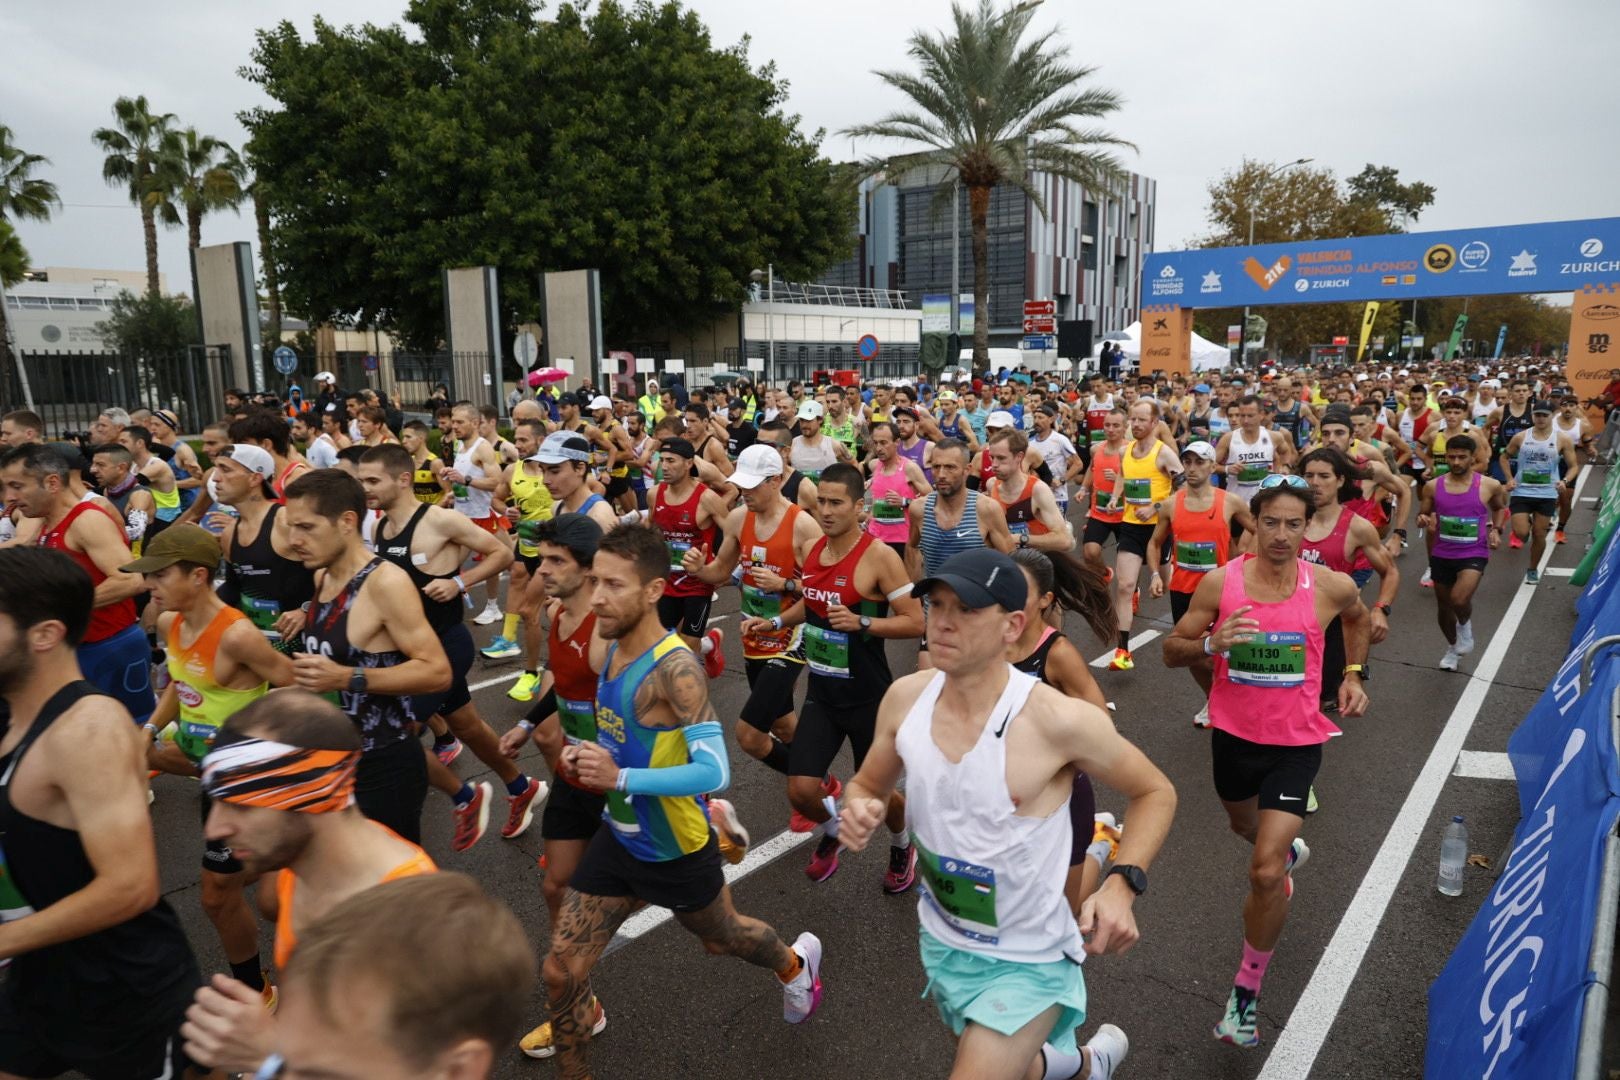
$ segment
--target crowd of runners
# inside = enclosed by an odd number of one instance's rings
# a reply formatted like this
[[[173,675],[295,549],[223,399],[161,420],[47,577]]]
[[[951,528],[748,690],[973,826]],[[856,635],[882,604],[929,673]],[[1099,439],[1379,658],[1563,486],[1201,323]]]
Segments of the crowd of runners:
[[[1367,662],[1390,630],[1401,573],[1422,573],[1439,629],[1425,663],[1456,671],[1477,647],[1471,601],[1487,570],[1535,582],[1547,544],[1563,544],[1577,477],[1603,424],[1548,365],[1459,360],[1412,367],[1381,365],[1056,380],[1020,371],[900,385],[642,386],[639,393],[544,389],[509,410],[459,403],[412,420],[371,391],[342,395],[327,372],[302,412],[228,393],[221,421],[191,435],[174,412],[106,408],[81,443],[54,442],[37,414],[12,411],[0,423],[0,694],[8,708],[0,770],[0,1076],[483,1076],[514,1046],[578,1078],[614,1004],[593,994],[591,973],[621,924],[644,905],[665,908],[712,953],[740,958],[781,989],[785,1022],[808,1022],[823,998],[821,940],[738,911],[722,868],[747,858],[751,832],[725,794],[735,767],[779,775],[786,828],[812,834],[805,889],[831,878],[843,852],[887,844],[884,893],[918,893],[920,976],[957,1043],[953,1076],[1109,1078],[1128,1055],[1127,1033],[1087,1016],[1082,960],[1131,948],[1154,857],[1171,837],[1178,792],[1115,725],[1107,695],[1083,657],[1093,636],[1111,650],[1108,679],[1181,679],[1132,656],[1141,593],[1171,602],[1164,666],[1188,669],[1205,702],[1188,721],[1209,730],[1214,796],[1251,851],[1240,938],[1225,945],[1235,974],[1213,1036],[1242,1048],[1261,1042],[1257,1005],[1309,847],[1301,834],[1335,720],[1367,712]],[[521,837],[538,822],[549,939],[541,962],[515,917],[471,880],[438,868],[487,836]],[[201,851],[201,903],[230,969],[203,976],[176,913],[159,897],[157,844]],[[747,700],[737,715],[719,716],[709,694],[729,652],[710,605],[735,589]],[[147,807],[159,772],[197,779],[197,831],[155,837]],[[468,683],[478,664],[521,664],[502,716],[481,714]],[[424,814],[451,817],[449,852],[422,849]],[[885,642],[916,639],[918,670],[895,672]],[[469,751],[494,779],[470,784],[449,767]],[[548,1008],[523,1014],[538,977]],[[467,624],[496,627],[481,650]],[[854,773],[834,773],[847,743]]]

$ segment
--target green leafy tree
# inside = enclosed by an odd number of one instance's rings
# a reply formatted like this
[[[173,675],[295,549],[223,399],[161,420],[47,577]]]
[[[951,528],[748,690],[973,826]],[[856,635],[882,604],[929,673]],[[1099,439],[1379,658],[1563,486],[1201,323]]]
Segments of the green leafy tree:
[[[127,356],[149,356],[178,350],[200,342],[196,311],[187,299],[154,293],[136,295],[126,290],[113,300],[109,318],[96,325],[106,348]]]
[[[1360,173],[1346,181],[1351,200],[1382,209],[1388,214],[1389,231],[1404,231],[1408,220],[1415,221],[1425,209],[1434,202],[1436,191],[1432,185],[1418,181],[1408,184],[1400,184],[1398,171],[1392,167],[1368,164]]]
[[[201,225],[204,215],[218,211],[235,209],[247,199],[245,189],[246,167],[234,149],[228,144],[212,136],[200,133],[192,126],[176,133],[174,153],[159,159],[154,177],[154,189],[164,201],[173,205],[176,213],[183,216],[188,235],[188,247],[194,251],[200,246]]]
[[[125,188],[140,214],[146,253],[147,292],[155,297],[160,292],[156,223],[160,216],[166,226],[178,226],[183,219],[159,174],[160,168],[172,177],[174,160],[180,153],[180,139],[173,127],[174,115],[153,113],[145,96],[119,97],[114,104],[115,127],[96,129],[91,139],[106,155],[103,162],[103,178],[111,185]]]
[[[698,16],[675,3],[561,5],[546,22],[528,0],[413,0],[405,14],[415,31],[370,25],[340,29],[318,19],[308,40],[287,22],[260,32],[246,76],[276,104],[243,114],[256,174],[271,181],[259,195],[274,228],[266,249],[287,309],[320,321],[347,319],[389,329],[411,347],[433,347],[443,338],[442,270],[483,263],[500,269],[503,315],[509,326],[538,317],[538,276],[545,271],[595,266],[602,274],[605,330],[610,341],[647,340],[661,332],[709,325],[745,297],[748,270],[772,260],[781,274],[809,278],[845,255],[855,204],[834,191],[832,167],[783,107],[786,89],[771,67],[752,68],[745,44],[717,49]]]
[[[14,228],[9,222],[0,218],[0,287],[8,287],[24,279],[30,264],[29,256]],[[0,347],[5,344],[4,308],[0,306]]]
[[[46,221],[60,201],[55,184],[37,175],[37,169],[50,163],[43,156],[26,152],[14,144],[12,129],[0,123],[0,286],[7,286],[21,280],[29,265],[28,255],[10,222],[18,220]],[[9,365],[11,359],[10,336],[5,305],[0,302],[0,361]]]
[[[1044,215],[1045,205],[1032,180],[1037,171],[1068,178],[1095,190],[1115,186],[1121,167],[1111,150],[1131,144],[1091,124],[1117,111],[1123,101],[1114,91],[1087,85],[1097,69],[1070,63],[1068,46],[1052,31],[1024,40],[1036,4],[1026,1],[999,12],[991,0],[979,0],[976,7],[952,5],[953,25],[949,31],[913,33],[907,51],[917,67],[916,72],[880,71],[878,77],[910,100],[910,108],[844,132],[853,137],[897,139],[929,148],[907,158],[907,164],[945,165],[968,191],[975,302],[974,367],[988,366],[988,212],[992,189],[1003,184],[1019,188]]]

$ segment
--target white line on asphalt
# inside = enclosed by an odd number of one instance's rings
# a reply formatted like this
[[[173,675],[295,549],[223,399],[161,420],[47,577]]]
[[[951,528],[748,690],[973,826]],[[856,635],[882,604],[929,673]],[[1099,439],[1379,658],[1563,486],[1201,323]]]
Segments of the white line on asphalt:
[[[1347,992],[1374,937],[1451,771],[1503,662],[1536,589],[1515,589],[1510,605],[1391,826],[1257,1079],[1262,1080],[1295,1080],[1308,1076],[1343,1004]],[[1587,464],[1579,474],[1575,494],[1579,494],[1592,468]],[[1549,545],[1540,564],[1543,572],[1555,549]]]
[[[1460,754],[1453,775],[1462,778],[1501,780],[1514,780],[1515,776],[1508,753],[1463,750]]]
[[[1541,572],[1543,577],[1567,578],[1572,576],[1576,568],[1566,567],[1548,567]]]
[[[1128,643],[1129,649],[1132,653],[1161,635],[1161,631],[1155,630],[1146,630],[1130,639]],[[1090,666],[1100,669],[1105,668],[1112,659],[1115,651],[1111,650],[1091,662]]]
[[[514,681],[522,675],[522,669],[474,683],[468,685],[468,690],[472,692],[509,682]]]
[[[722,621],[730,617],[728,613],[716,616],[710,617],[707,621],[706,625],[711,626],[718,622]]]
[[[1592,497],[1587,497],[1580,499],[1580,502],[1594,504],[1598,501],[1596,496]]]
[[[751,847],[745,859],[740,864],[723,866],[723,872],[727,883],[734,885],[737,881],[781,856],[816,837],[817,832],[795,833],[784,830],[763,843]],[[621,926],[616,937],[628,941],[643,936],[671,919],[673,914],[667,909],[660,907],[648,907],[626,920]]]

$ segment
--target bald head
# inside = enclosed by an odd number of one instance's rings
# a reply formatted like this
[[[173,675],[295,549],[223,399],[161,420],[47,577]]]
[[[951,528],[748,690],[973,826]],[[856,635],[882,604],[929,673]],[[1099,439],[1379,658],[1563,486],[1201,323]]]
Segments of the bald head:
[[[522,422],[540,420],[544,418],[545,412],[537,402],[532,400],[524,400],[519,402],[513,407],[511,415],[514,424]]]

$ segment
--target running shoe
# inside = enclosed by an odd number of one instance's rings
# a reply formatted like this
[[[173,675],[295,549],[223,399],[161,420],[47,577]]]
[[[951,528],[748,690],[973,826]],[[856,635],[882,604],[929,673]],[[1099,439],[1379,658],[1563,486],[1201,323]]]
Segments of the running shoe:
[[[541,1059],[552,1057],[555,1052],[552,1037],[552,1026],[549,1020],[537,1026],[521,1039],[519,1045],[521,1051],[530,1058]],[[593,997],[592,1001],[595,1011],[589,1034],[593,1038],[602,1033],[608,1024],[605,1011],[598,1000]]]
[[[1292,843],[1285,867],[1285,897],[1291,901],[1294,891],[1293,874],[1308,861],[1311,855],[1311,851],[1302,837],[1296,837]],[[1314,795],[1314,788],[1310,794]]]
[[[1475,648],[1475,642],[1471,622],[1459,622],[1456,629],[1457,637],[1455,650],[1460,657],[1470,654]]]
[[[1103,1024],[1085,1045],[1091,1054],[1093,1063],[1088,1076],[1089,1080],[1111,1080],[1116,1069],[1128,1053],[1129,1041],[1122,1029],[1112,1024]]]
[[[1211,723],[1207,699],[1192,719],[1193,726],[1201,728],[1209,728]]]
[[[520,702],[531,702],[542,679],[537,673],[525,672],[507,692],[509,699]]]
[[[1540,579],[1539,572],[1536,568],[1531,568],[1525,572],[1524,581],[1525,584],[1534,585],[1538,584]]]
[[[1454,646],[1450,646],[1446,651],[1439,662],[1438,666],[1441,670],[1452,671],[1457,671],[1460,657]]]
[[[722,647],[724,635],[722,630],[718,628],[712,628],[703,636],[712,643],[712,648],[702,659],[706,674],[712,679],[720,676],[725,671],[725,659]]]
[[[804,872],[814,882],[824,882],[838,870],[840,845],[838,839],[834,836],[824,834]]]
[[[790,814],[789,831],[795,833],[807,833],[813,831],[817,823],[805,816],[796,809],[791,809]],[[832,798],[835,802],[842,790],[842,785],[836,776],[829,774],[824,779],[821,786],[821,797],[826,798]]]
[[[1238,986],[1233,986],[1223,1019],[1214,1029],[1213,1033],[1216,1039],[1240,1047],[1256,1047],[1260,1042],[1256,1017],[1257,994]]]
[[[1524,541],[1515,533],[1511,535],[1510,542],[1510,548],[1515,550],[1520,549],[1524,546]]]
[[[1420,580],[1420,585],[1424,588],[1433,588],[1432,575],[1431,570],[1426,568]]]
[[[799,935],[792,947],[802,963],[801,971],[793,980],[783,985],[784,1001],[784,1018],[788,1023],[797,1024],[809,1019],[819,1006],[822,994],[822,985],[819,975],[822,956],[822,945],[818,938],[809,931]]]
[[[715,832],[720,853],[727,862],[734,865],[743,861],[751,841],[748,831],[742,823],[733,806],[728,800],[710,797],[708,801],[708,815]]]
[[[435,742],[433,750],[442,765],[449,766],[459,757],[463,750],[463,745],[459,739],[453,738],[449,742],[441,744]]]
[[[1313,785],[1308,790],[1306,809],[1306,816],[1313,815],[1318,812],[1320,808],[1318,800]]]
[[[279,997],[276,985],[271,982],[268,972],[261,971],[261,976],[263,983],[263,988],[261,992],[261,1000],[266,1011],[273,1015],[276,1013],[279,1003]]]
[[[1133,670],[1134,666],[1134,661],[1129,650],[1120,648],[1116,648],[1114,655],[1108,665],[1108,669],[1119,671]]]
[[[1555,542],[1560,545],[1568,543],[1564,528],[1560,528],[1555,531]]]
[[[915,846],[908,843],[904,848],[891,845],[889,865],[884,878],[883,889],[886,894],[899,895],[911,889],[915,882],[917,854]]]
[[[463,807],[453,807],[454,829],[452,849],[457,852],[466,851],[479,841],[487,829],[492,788],[488,781],[473,785],[474,797]]]
[[[480,650],[481,655],[487,659],[492,660],[508,659],[521,655],[521,649],[518,643],[498,634],[493,640],[490,645]]]
[[[496,602],[490,601],[480,613],[473,620],[476,625],[489,625],[501,621],[505,615]]]
[[[1116,820],[1113,814],[1108,812],[1101,812],[1094,815],[1093,843],[1107,843],[1109,850],[1107,861],[1113,861],[1117,855],[1119,843],[1122,836],[1122,827],[1116,824]]]
[[[531,777],[523,794],[508,797],[509,808],[507,821],[501,832],[502,839],[512,839],[522,835],[532,823],[534,804],[543,803],[549,792],[549,785],[545,782]]]

